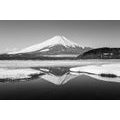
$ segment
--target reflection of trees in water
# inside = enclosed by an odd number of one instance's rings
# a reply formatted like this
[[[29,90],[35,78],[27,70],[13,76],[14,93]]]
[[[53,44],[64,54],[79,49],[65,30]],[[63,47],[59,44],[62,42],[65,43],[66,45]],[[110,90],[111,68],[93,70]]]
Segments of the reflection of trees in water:
[[[64,74],[69,72],[69,68],[65,67],[51,67],[50,69],[49,67],[49,72],[57,76],[61,76],[64,75]]]

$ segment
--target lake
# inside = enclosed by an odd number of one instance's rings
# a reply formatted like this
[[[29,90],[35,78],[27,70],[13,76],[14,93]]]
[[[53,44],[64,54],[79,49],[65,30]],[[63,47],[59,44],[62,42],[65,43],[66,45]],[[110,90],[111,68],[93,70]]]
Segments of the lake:
[[[107,77],[103,77],[97,74],[83,72],[83,71],[76,72],[72,71],[70,71],[70,68],[80,67],[87,67],[91,65],[96,65],[98,66],[111,64],[110,68],[112,69],[114,63],[114,67],[119,68],[119,66],[120,60],[92,60],[66,61],[68,60],[62,61],[57,61],[59,60],[55,61],[0,61],[0,99],[9,100],[93,100],[116,99],[120,99],[120,80],[119,76],[115,77],[116,78]],[[119,74],[119,69],[116,69],[115,73]],[[107,71],[108,73],[108,68]],[[32,75],[31,77],[29,76]]]

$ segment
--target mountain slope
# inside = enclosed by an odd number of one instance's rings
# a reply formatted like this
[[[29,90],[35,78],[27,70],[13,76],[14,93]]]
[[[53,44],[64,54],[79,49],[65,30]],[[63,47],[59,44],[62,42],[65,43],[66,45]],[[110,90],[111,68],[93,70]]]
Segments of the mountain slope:
[[[8,54],[16,54],[23,53],[38,52],[45,52],[50,50],[48,49],[55,47],[55,46],[58,47],[62,47],[66,48],[71,47],[71,48],[80,47],[79,45],[73,42],[72,42],[63,36],[56,36],[46,41],[39,44],[34,45],[21,50],[16,52],[11,52]]]
[[[11,59],[9,60],[14,59],[20,60],[23,59],[21,60],[32,59],[59,59],[59,58],[61,59],[72,58],[72,59],[78,56],[78,55],[83,53],[89,50],[91,50],[91,48],[87,47],[83,48],[79,45],[76,43],[69,40],[63,36],[56,36],[39,44],[33,45],[24,49],[20,50],[21,51],[9,52],[10,53],[0,55],[0,59]]]

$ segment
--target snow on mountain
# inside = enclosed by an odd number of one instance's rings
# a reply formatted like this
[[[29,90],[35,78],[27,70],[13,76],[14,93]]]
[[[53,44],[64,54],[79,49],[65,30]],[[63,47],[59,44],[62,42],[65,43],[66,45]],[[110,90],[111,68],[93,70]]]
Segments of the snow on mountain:
[[[73,79],[77,76],[76,75],[68,74],[67,73],[61,76],[54,75],[49,73],[50,74],[46,74],[40,77],[42,78],[47,81],[48,81],[57,85],[62,85],[66,83],[72,79]]]
[[[46,41],[39,44],[34,45],[26,48],[19,51],[14,52],[10,52],[7,54],[13,54],[26,53],[38,51],[42,52],[45,51],[49,51],[49,48],[54,46],[57,45],[61,45],[67,48],[68,47],[74,47],[72,48],[77,47],[81,47],[79,45],[74,42],[73,42],[69,40],[63,36],[56,36],[48,40],[46,40]]]

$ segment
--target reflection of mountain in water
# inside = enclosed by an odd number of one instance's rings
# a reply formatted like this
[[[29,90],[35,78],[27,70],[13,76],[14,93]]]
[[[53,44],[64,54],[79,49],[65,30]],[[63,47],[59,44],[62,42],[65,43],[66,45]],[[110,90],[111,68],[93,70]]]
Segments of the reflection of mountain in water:
[[[69,68],[61,67],[58,67],[54,68],[49,68],[49,73],[45,73],[47,74],[41,76],[42,79],[43,77],[43,79],[48,81],[57,85],[61,85],[66,83],[70,80],[76,77],[76,75],[73,75],[69,73]]]
[[[31,76],[31,78],[27,79],[29,78],[23,79],[13,79],[15,80],[7,79],[0,79],[0,82],[4,83],[17,82],[21,82],[32,81],[36,79],[41,80],[40,78],[42,78],[44,80],[48,81],[57,85],[65,84],[66,83],[70,80],[76,77],[76,75],[74,75],[70,74],[69,69],[70,68],[62,67],[50,67],[48,68],[35,68],[33,69],[40,70],[41,72],[41,74],[37,75],[36,74]]]
[[[42,73],[43,74],[36,75],[36,74],[31,76],[31,78],[27,79],[18,79],[12,80],[8,79],[4,79],[2,80],[1,78],[0,82],[13,82],[32,81],[36,79],[41,80],[40,78],[42,78],[42,79],[55,84],[58,85],[62,85],[75,78],[82,75],[88,76],[96,79],[97,80],[101,80],[109,82],[120,82],[120,77],[111,78],[109,77],[105,77],[95,74],[86,73],[84,72],[80,73],[74,72],[70,72],[69,68],[65,67],[52,67],[48,68],[36,68],[36,69],[41,71]]]
[[[58,76],[57,76],[53,74],[49,73],[50,74],[46,74],[40,77],[43,78],[45,80],[46,80],[57,85],[61,85],[66,83],[72,79],[76,77],[76,75],[72,75],[69,73],[65,73],[64,75]]]

